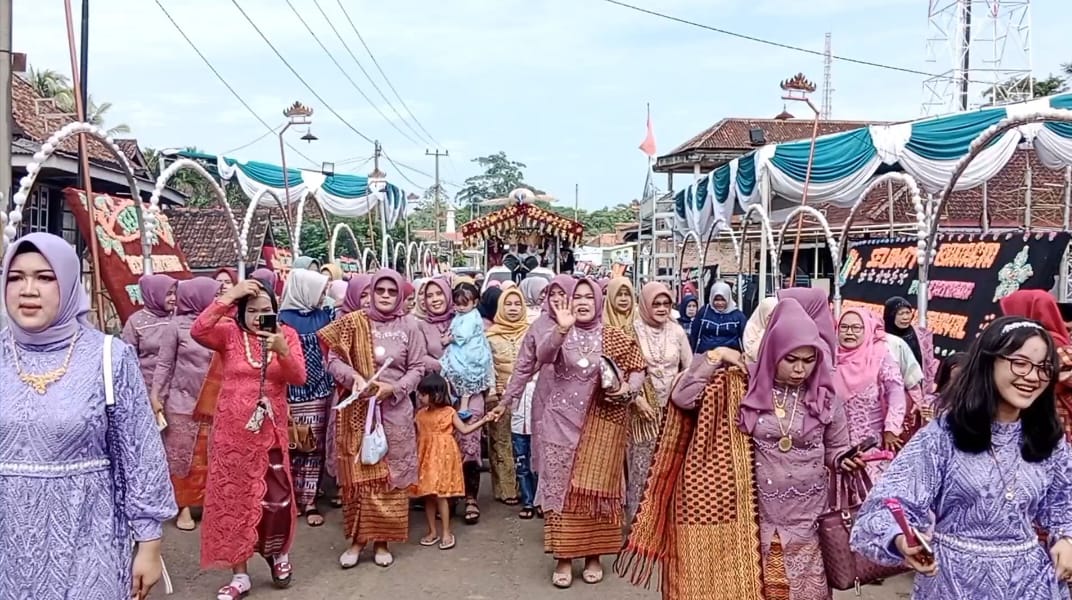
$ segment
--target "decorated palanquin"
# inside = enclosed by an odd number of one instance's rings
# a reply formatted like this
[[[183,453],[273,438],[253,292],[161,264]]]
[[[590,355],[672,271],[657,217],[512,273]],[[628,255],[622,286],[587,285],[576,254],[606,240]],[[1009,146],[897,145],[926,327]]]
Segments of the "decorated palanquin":
[[[544,251],[555,251],[562,246],[573,247],[580,244],[584,232],[582,224],[534,204],[532,200],[540,198],[524,188],[511,192],[507,200],[508,204],[499,210],[464,224],[461,229],[462,237],[470,244],[485,242],[487,266],[502,266],[506,253],[504,246],[509,246],[510,252],[515,252],[522,245],[531,252]]]
[[[78,188],[64,189],[65,202],[75,218],[83,239],[95,238],[98,245],[101,280],[121,322],[125,323],[128,317],[143,305],[138,281],[144,272],[141,233],[138,223],[137,209],[132,199],[116,197],[99,193],[94,194],[95,221],[91,225],[86,194]],[[176,241],[174,234],[166,215],[159,212],[151,237],[151,261],[153,273],[166,274],[177,279],[190,279],[192,275],[186,258]],[[144,210],[148,211],[148,206],[143,204]]]

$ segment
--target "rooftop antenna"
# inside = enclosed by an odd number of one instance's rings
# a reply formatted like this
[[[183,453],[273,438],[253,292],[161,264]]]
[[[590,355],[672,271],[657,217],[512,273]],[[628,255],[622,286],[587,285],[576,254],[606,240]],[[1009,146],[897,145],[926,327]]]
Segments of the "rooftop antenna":
[[[823,120],[830,120],[832,117],[832,94],[834,90],[832,87],[831,68],[832,64],[832,55],[831,32],[825,33],[824,62],[824,72],[822,101],[820,113]]]

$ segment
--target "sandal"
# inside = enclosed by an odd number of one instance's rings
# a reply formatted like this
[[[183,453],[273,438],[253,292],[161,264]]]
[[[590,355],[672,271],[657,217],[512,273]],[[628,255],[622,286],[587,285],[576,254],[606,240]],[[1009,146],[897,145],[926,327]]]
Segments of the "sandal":
[[[345,570],[356,567],[360,558],[360,550],[356,551],[352,548],[349,548],[341,554],[339,560],[340,567]]]
[[[217,592],[217,600],[238,600],[248,595],[249,590],[243,590],[233,585],[228,585],[220,588]]]
[[[456,546],[456,540],[455,536],[451,535],[448,537],[444,537],[442,541],[439,545],[439,549],[444,551],[452,549]]]
[[[573,580],[572,572],[563,573],[556,571],[552,573],[552,583],[556,588],[565,589],[571,587]]]
[[[342,498],[338,496],[336,496],[329,501],[329,505],[336,509],[344,507],[344,504]]]
[[[514,496],[513,498],[509,498],[502,500],[502,503],[507,506],[516,506],[520,504],[520,500]]]
[[[523,520],[531,520],[535,517],[536,513],[535,509],[531,507],[525,507],[520,510],[518,517]]]
[[[593,569],[591,566],[586,566],[582,572],[582,580],[588,584],[597,584],[603,581],[605,574],[601,564],[598,566],[598,570]]]
[[[393,564],[394,560],[393,555],[388,551],[386,550],[382,552],[376,552],[374,558],[375,565],[385,568],[389,567]]]
[[[478,523],[481,515],[478,503],[475,499],[466,499],[465,512],[463,519],[467,525],[474,525]]]
[[[440,543],[441,539],[438,535],[433,534],[428,536],[423,537],[419,540],[419,544],[424,547],[430,547]]]
[[[304,513],[308,527],[319,527],[324,525],[325,521],[320,512],[315,508],[311,508]]]
[[[544,519],[544,512],[542,508],[543,507],[536,507],[535,512],[536,510],[536,516],[541,519]]]
[[[289,587],[292,581],[292,576],[293,568],[289,560],[285,560],[277,562],[274,557],[264,557],[270,568],[274,587],[278,589],[284,589]]]

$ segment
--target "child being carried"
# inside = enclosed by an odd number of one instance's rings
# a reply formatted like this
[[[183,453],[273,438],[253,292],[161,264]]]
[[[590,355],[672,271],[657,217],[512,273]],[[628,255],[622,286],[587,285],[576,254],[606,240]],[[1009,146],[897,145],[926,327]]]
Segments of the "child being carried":
[[[482,317],[476,309],[480,291],[471,283],[463,282],[454,287],[452,298],[455,305],[456,315],[442,341],[446,349],[441,361],[443,377],[449,382],[452,394],[452,402],[456,406],[461,419],[466,420],[470,418],[469,403],[470,397],[490,388],[493,382],[492,356],[486,336]]]

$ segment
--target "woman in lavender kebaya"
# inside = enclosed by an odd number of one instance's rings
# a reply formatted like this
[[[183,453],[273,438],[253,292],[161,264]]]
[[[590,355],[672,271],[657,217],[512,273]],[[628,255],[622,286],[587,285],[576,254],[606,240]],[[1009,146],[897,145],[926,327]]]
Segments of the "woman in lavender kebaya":
[[[879,563],[894,565],[903,562],[918,572],[912,597],[919,600],[1059,600],[1069,598],[1067,582],[1072,581],[1072,459],[1055,410],[1056,353],[1053,340],[1038,322],[1020,317],[1003,317],[994,321],[973,344],[960,376],[942,396],[938,418],[919,431],[898,455],[861,508],[851,537],[854,549]],[[934,550],[932,561],[921,552],[921,544],[910,545],[885,504],[894,499],[902,506],[908,524],[918,530]],[[1046,547],[1039,543],[1036,525],[1049,534]]]
[[[143,275],[138,282],[144,307],[131,315],[126,322],[121,333],[122,339],[136,349],[142,374],[147,386],[152,382],[160,349],[161,334],[173,315],[176,303],[177,281],[168,275],[159,274]],[[162,407],[157,406],[153,408],[158,410]]]
[[[63,239],[46,233],[32,233],[12,243],[5,257],[2,282],[9,324],[0,334],[0,598],[4,600],[88,598],[106,600],[144,598],[161,576],[160,548],[163,522],[177,514],[163,447],[155,424],[135,352],[126,344],[109,338],[88,324],[89,299],[82,285],[79,255]],[[105,343],[111,343],[113,403],[109,404],[104,368]]]

